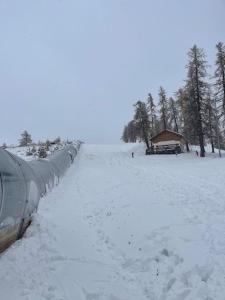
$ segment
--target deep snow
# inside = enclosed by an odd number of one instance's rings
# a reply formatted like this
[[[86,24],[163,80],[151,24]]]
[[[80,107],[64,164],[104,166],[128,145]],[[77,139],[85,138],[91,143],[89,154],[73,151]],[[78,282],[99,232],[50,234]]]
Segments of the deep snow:
[[[115,146],[83,145],[75,162],[58,186],[46,197],[41,200],[39,210],[23,239],[17,242],[8,250],[0,256],[0,300],[142,300],[146,299],[159,300],[167,299],[174,300],[199,300],[225,300],[225,159],[212,155],[203,159],[193,154],[144,156],[142,146],[124,145]],[[135,151],[135,158],[131,158],[131,151]]]

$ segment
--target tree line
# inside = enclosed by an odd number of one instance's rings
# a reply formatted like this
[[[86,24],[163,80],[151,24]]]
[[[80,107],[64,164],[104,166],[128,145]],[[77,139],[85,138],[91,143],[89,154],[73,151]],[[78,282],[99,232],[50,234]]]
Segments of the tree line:
[[[59,144],[61,143],[61,139],[62,138],[58,137],[52,140],[47,139],[46,141],[40,141],[37,143],[33,142],[32,139],[31,134],[28,133],[27,130],[24,130],[21,134],[21,138],[17,141],[19,141],[19,145],[20,147],[24,146],[37,145],[41,146],[42,145],[47,145],[48,148],[51,144]]]
[[[225,45],[220,41],[216,46],[215,73],[211,77],[208,71],[209,68],[204,50],[194,45],[188,52],[188,61],[186,67],[187,71],[184,85],[177,90],[173,97],[168,97],[164,88],[160,86],[158,96],[157,106],[150,92],[146,101],[137,101],[134,105],[134,116],[132,120],[125,125],[123,130],[122,139],[125,143],[132,142],[141,141],[145,142],[147,148],[150,147],[151,138],[162,130],[171,130],[182,134],[188,143],[200,146],[200,156],[205,157],[205,144],[210,142],[213,154],[216,147],[225,149],[225,135],[224,131],[225,119]]]

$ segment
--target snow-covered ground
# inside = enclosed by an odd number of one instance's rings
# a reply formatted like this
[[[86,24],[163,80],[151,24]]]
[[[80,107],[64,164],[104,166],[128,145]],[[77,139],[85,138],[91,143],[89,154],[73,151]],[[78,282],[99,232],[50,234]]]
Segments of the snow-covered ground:
[[[0,257],[0,300],[7,300],[161,300],[165,299],[176,300],[225,300],[225,158],[217,159],[218,155],[210,155],[205,158],[196,157],[195,153],[176,155],[162,155],[144,156],[142,146],[124,145],[115,146],[83,145],[75,162],[61,182],[47,197],[42,199],[38,213],[23,239],[17,242]],[[135,157],[131,158],[131,151],[135,151]]]
[[[26,156],[26,152],[32,147],[25,146],[23,147],[16,146],[12,147],[7,147],[6,150],[12,153],[13,154],[14,154],[21,157],[23,159],[27,161],[29,161],[35,159],[33,155],[31,156]]]
[[[27,152],[30,152],[33,146],[22,146],[24,147],[19,146],[15,146],[7,147],[6,150],[18,156],[27,161],[38,159],[38,151],[39,147],[37,144],[35,147],[36,151],[37,152],[32,155],[27,155]],[[63,143],[61,144],[50,145],[49,147],[49,150],[47,151],[47,155],[51,155],[54,152],[63,148],[66,144],[67,143]],[[76,147],[76,145],[79,141],[74,140],[73,143]]]

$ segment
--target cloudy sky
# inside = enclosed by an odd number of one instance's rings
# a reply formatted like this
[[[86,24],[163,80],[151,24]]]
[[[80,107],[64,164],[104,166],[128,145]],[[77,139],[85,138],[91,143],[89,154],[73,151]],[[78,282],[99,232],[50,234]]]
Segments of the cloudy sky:
[[[182,85],[185,75],[186,53],[194,43],[205,49],[210,64],[214,65],[215,45],[219,40],[225,42],[225,0],[0,0],[0,101],[1,113],[0,142],[16,143],[22,130],[27,129],[35,140],[60,136],[66,138],[79,138],[90,143],[119,143],[123,125],[133,116],[132,105],[136,100],[144,100],[151,91],[157,101],[158,86],[163,85],[170,96]]]

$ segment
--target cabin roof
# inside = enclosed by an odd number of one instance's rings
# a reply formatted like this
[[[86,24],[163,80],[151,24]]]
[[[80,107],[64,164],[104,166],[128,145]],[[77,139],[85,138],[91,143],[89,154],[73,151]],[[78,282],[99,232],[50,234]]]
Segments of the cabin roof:
[[[158,137],[164,133],[167,132],[175,135],[179,137],[179,138],[183,138],[184,140],[184,136],[182,134],[169,130],[165,129],[167,130],[163,130],[151,138],[151,141],[153,141]]]

